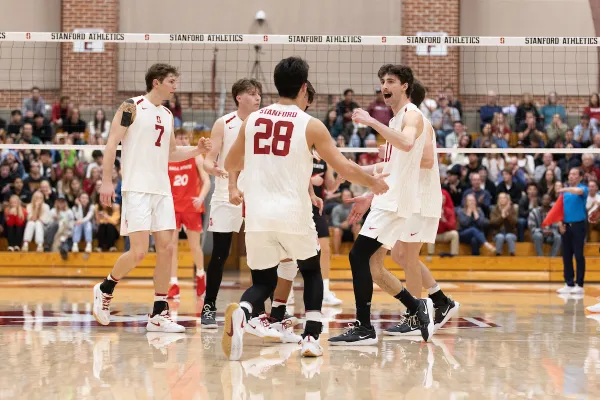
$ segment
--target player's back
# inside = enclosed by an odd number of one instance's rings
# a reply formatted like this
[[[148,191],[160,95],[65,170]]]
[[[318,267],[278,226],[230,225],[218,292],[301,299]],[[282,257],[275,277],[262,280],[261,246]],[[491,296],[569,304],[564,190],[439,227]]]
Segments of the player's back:
[[[435,132],[430,122],[424,117],[424,130],[423,135],[428,136],[428,131],[431,132],[434,155],[434,164],[432,168],[420,170],[420,181],[419,185],[421,202],[421,215],[427,217],[441,218],[442,197],[438,159],[437,154],[435,151],[437,144]]]
[[[171,195],[171,189],[168,171],[168,165],[173,124],[173,118],[171,112],[162,105],[156,106],[143,96],[139,96],[131,99],[136,108],[135,119],[128,128],[122,143],[121,165],[123,178],[122,191],[127,191],[165,195]]]
[[[294,105],[274,104],[253,113],[247,118],[245,127],[244,196],[246,207],[246,231],[270,231],[297,234],[308,234],[314,227],[312,216],[312,206],[308,192],[313,166],[313,158],[306,139],[306,129],[311,117]]]

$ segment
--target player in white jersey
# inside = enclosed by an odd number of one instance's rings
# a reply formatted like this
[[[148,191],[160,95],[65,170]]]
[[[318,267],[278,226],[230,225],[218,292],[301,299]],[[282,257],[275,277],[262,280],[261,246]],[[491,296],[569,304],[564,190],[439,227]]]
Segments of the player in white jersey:
[[[201,319],[201,327],[207,329],[216,329],[216,301],[222,278],[225,262],[229,255],[232,240],[233,232],[239,232],[243,223],[242,204],[234,205],[229,202],[228,175],[224,168],[224,161],[237,136],[242,123],[250,113],[258,110],[260,106],[262,87],[261,83],[254,79],[244,78],[235,82],[232,88],[232,96],[237,107],[237,111],[227,114],[216,121],[212,128],[211,135],[212,148],[205,158],[204,167],[209,174],[215,176],[215,189],[212,196],[208,230],[213,233],[213,248],[210,260],[206,271],[207,283],[206,294]]]
[[[101,283],[94,286],[94,296],[93,315],[100,324],[108,325],[110,321],[110,304],[116,284],[141,262],[147,251],[150,233],[152,233],[156,244],[156,265],[154,273],[155,294],[153,310],[148,318],[147,331],[182,332],[186,329],[171,320],[167,300],[173,251],[172,238],[176,224],[174,207],[168,172],[168,163],[186,160],[207,152],[211,148],[210,140],[200,139],[196,148],[177,148],[175,144],[172,113],[161,104],[171,99],[177,87],[179,73],[176,68],[167,64],[154,64],[148,70],[145,77],[147,94],[124,101],[114,116],[104,154],[103,178],[100,193],[100,202],[110,207],[116,198],[111,177],[118,143],[122,143],[121,163],[123,178],[122,189],[121,234],[130,237],[131,249],[120,256],[108,277]]]
[[[329,345],[371,345],[377,343],[376,333],[370,322],[370,308],[373,292],[373,280],[369,266],[370,258],[383,246],[391,249],[406,230],[413,234],[418,227],[408,225],[410,217],[421,210],[419,179],[421,161],[425,146],[430,145],[426,131],[426,122],[417,107],[411,103],[409,97],[412,91],[414,78],[411,70],[408,66],[387,64],[381,67],[378,73],[385,102],[393,108],[394,116],[387,127],[373,118],[364,110],[356,109],[353,114],[353,120],[371,127],[378,131],[387,141],[384,162],[374,166],[362,167],[368,171],[383,166],[383,171],[390,174],[386,180],[390,186],[390,190],[382,196],[375,196],[373,200],[371,210],[356,241],[353,246],[349,256],[351,266],[357,313],[357,320],[351,328],[342,334],[329,339]],[[395,295],[408,309],[416,313],[416,321],[423,338],[426,342],[433,332],[433,302],[429,299],[416,299],[403,287],[400,281],[395,279],[400,289]]]
[[[279,102],[251,114],[241,127],[240,132],[225,161],[225,170],[238,171],[244,169],[244,198],[246,205],[246,241],[248,264],[251,269],[253,285],[242,295],[241,304],[230,304],[226,311],[222,347],[228,359],[237,361],[242,355],[244,326],[251,316],[254,307],[264,302],[275,288],[277,281],[277,266],[282,258],[295,260],[304,279],[304,297],[306,320],[301,352],[303,356],[319,356],[323,353],[318,339],[322,328],[320,311],[323,297],[323,285],[320,268],[317,234],[312,217],[312,207],[308,189],[312,172],[312,148],[316,150],[322,158],[347,179],[372,188],[375,193],[384,193],[388,188],[384,180],[385,175],[373,176],[364,173],[359,166],[348,161],[335,147],[328,131],[322,122],[309,116],[299,106],[306,96],[309,64],[297,57],[289,57],[279,62],[274,71],[274,82],[280,97]]]

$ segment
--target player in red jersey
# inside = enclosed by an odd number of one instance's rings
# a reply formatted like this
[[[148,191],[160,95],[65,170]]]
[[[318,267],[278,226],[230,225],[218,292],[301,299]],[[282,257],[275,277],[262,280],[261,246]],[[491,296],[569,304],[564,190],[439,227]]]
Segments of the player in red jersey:
[[[174,204],[176,221],[176,229],[173,236],[173,257],[170,287],[168,294],[168,299],[179,299],[180,293],[177,277],[178,259],[178,240],[182,225],[185,226],[189,245],[196,269],[195,283],[196,287],[196,295],[199,297],[204,295],[206,290],[206,276],[204,270],[204,256],[201,245],[202,221],[202,215],[204,211],[204,201],[211,188],[211,182],[208,174],[203,167],[204,160],[202,156],[197,157],[183,161],[169,163],[169,176]],[[182,129],[175,131],[176,146],[190,146],[190,140],[188,132]]]

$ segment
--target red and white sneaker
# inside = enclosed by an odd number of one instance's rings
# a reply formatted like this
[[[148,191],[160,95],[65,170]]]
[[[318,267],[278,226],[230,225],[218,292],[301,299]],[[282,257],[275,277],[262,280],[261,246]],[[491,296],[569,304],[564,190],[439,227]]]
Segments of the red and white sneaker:
[[[176,284],[172,284],[168,291],[167,298],[168,299],[180,299],[180,289],[178,285]]]
[[[93,291],[94,296],[93,311],[93,315],[97,322],[102,325],[108,325],[110,322],[110,303],[113,297],[112,295],[108,294],[102,292],[100,288],[101,283],[99,283],[94,286]]]
[[[146,327],[147,331],[152,332],[162,332],[177,333],[181,333],[185,332],[185,327],[176,323],[171,319],[170,312],[167,308],[160,314],[158,314],[152,317],[148,314],[148,322]]]
[[[198,297],[202,297],[205,295],[206,289],[206,275],[205,273],[201,276],[197,276],[195,277],[196,291],[196,296]]]
[[[252,318],[245,324],[245,332],[261,338],[272,340],[280,341],[283,335],[273,327],[272,327],[267,315],[263,313],[260,316]]]

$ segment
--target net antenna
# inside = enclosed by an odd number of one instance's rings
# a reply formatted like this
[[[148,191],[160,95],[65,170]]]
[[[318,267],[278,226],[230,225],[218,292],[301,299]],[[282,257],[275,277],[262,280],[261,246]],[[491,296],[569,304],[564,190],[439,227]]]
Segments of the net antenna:
[[[250,76],[258,81],[262,83],[266,83],[265,75],[261,65],[261,54],[262,46],[258,44],[254,45],[255,56],[255,60],[253,64],[250,72]],[[270,28],[267,22],[266,14],[262,9],[256,12],[255,16],[250,32],[252,34],[270,34]]]

